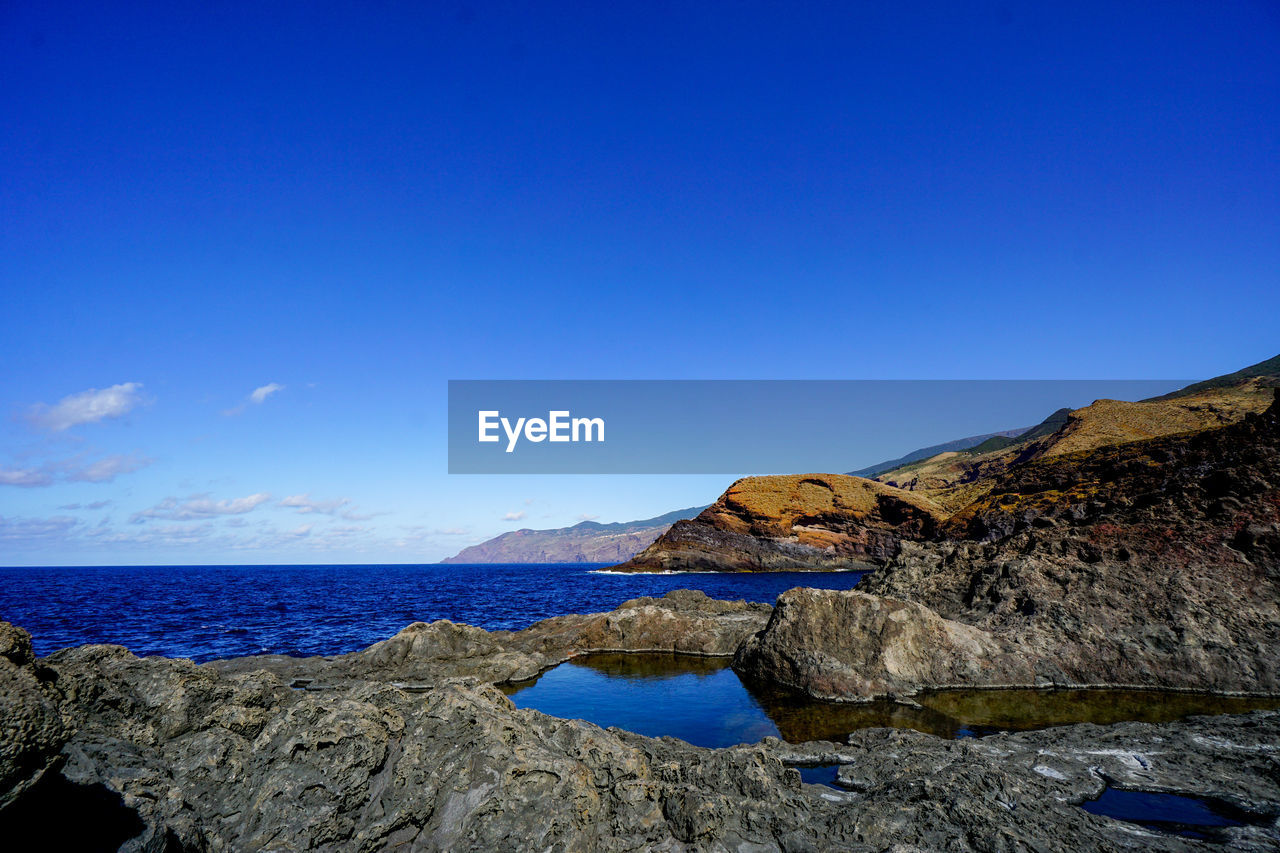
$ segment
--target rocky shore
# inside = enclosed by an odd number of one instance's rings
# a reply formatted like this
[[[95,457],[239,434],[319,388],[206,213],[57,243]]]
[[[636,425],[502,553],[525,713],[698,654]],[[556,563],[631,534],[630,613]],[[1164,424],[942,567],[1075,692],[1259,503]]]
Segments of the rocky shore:
[[[836,568],[873,562],[880,567],[852,591],[792,589],[770,605],[717,601],[690,590],[628,601],[609,613],[558,616],[517,632],[491,632],[450,622],[416,623],[363,651],[332,657],[257,656],[207,663],[135,656],[117,646],[84,646],[36,659],[26,632],[0,622],[0,835],[7,849],[170,851],[310,850],[795,851],[1063,851],[1280,849],[1280,711],[1187,719],[1163,724],[1077,725],[958,741],[892,729],[860,729],[842,743],[760,744],[713,750],[517,709],[494,685],[523,680],[581,654],[657,652],[729,658],[745,679],[845,702],[908,697],[928,688],[1116,686],[1280,696],[1280,401],[1224,426],[1055,453],[998,468],[956,513],[923,494],[853,477],[820,475],[742,480],[693,521],[679,522],[631,568]],[[1080,806],[1110,790],[1174,793],[1206,798],[1240,819],[1197,840],[1091,814]],[[838,764],[837,787],[803,784],[797,766]],[[1069,436],[1079,445],[1085,433],[1078,418]]]
[[[180,660],[135,657],[119,646],[84,646],[35,660],[25,631],[2,624],[3,737],[0,830],[15,849],[102,849],[137,851],[352,850],[785,851],[1204,850],[1203,843],[1090,814],[1079,806],[1109,787],[1182,793],[1221,801],[1248,818],[1241,826],[1221,830],[1221,840],[1240,850],[1280,850],[1280,786],[1273,768],[1280,755],[1280,712],[1194,718],[1170,724],[1081,725],[960,742],[890,728],[861,730],[842,743],[761,743],[714,751],[517,709],[490,682],[524,674],[565,654],[600,648],[650,648],[658,625],[686,651],[723,656],[759,629],[770,609],[679,592],[663,599],[631,601],[611,613],[551,620],[512,635],[441,623],[415,625],[359,654],[315,659],[250,658],[199,665]],[[796,766],[838,764],[839,787],[803,784]]]

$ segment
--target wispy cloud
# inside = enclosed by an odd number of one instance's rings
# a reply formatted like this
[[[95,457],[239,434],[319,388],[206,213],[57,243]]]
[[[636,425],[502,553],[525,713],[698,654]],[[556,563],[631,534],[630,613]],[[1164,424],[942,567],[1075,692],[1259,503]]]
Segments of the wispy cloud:
[[[112,503],[110,500],[101,500],[83,504],[79,503],[73,503],[59,506],[58,508],[62,510],[96,510],[104,508]]]
[[[150,464],[151,459],[135,454],[115,454],[90,461],[82,454],[70,459],[46,462],[36,467],[0,468],[0,485],[6,485],[31,488],[48,486],[58,481],[101,483],[110,482],[120,475],[134,472]]]
[[[518,521],[524,519],[528,513],[522,510],[517,512],[509,512],[504,515],[502,521]]]
[[[193,495],[184,500],[174,497],[168,497],[153,507],[133,514],[130,518],[130,523],[142,523],[148,519],[189,520],[207,519],[221,516],[245,514],[271,499],[268,493],[257,493],[245,497],[215,501],[206,494]]]
[[[357,512],[355,507],[348,498],[340,498],[327,500],[312,500],[309,494],[287,496],[278,503],[280,507],[291,508],[300,514],[321,514],[339,517],[348,521],[367,521],[379,515],[385,515],[385,512]]]
[[[64,537],[80,524],[79,520],[66,516],[57,516],[46,518],[6,518],[0,515],[0,541],[23,541],[56,539]]]
[[[249,399],[255,404],[261,404],[271,395],[283,390],[286,386],[273,382],[257,388],[249,394]]]
[[[30,422],[37,426],[54,431],[63,431],[77,425],[97,422],[107,418],[117,418],[123,416],[143,402],[140,392],[143,385],[137,382],[128,382],[101,389],[92,388],[66,397],[52,405],[41,403],[32,406],[28,416]]]
[[[348,498],[343,498],[321,501],[313,501],[308,494],[287,496],[278,503],[280,507],[293,508],[300,514],[307,514],[316,513],[330,515],[336,514],[343,507],[351,503]]]
[[[577,516],[577,520],[581,522],[584,521],[593,521],[597,520],[601,516],[590,514],[584,513]]]
[[[118,475],[135,472],[150,463],[149,459],[133,454],[115,454],[66,471],[66,479],[73,481],[99,483],[112,481]]]
[[[46,470],[34,468],[0,468],[0,485],[7,485],[28,488],[48,486],[54,482],[52,475]]]
[[[248,396],[247,401],[222,412],[226,416],[235,416],[243,413],[248,404],[261,405],[271,396],[285,389],[284,385],[272,382],[254,389]]]

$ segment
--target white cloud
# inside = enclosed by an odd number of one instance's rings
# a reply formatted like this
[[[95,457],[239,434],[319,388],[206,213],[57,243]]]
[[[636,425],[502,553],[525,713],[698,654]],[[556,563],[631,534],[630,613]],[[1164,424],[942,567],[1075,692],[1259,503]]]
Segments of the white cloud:
[[[583,513],[578,516],[577,520],[581,522],[588,521],[593,521],[597,520],[601,516],[597,515]]]
[[[516,512],[509,512],[504,515],[502,520],[507,521],[518,521],[523,519],[528,515],[524,510]]]
[[[279,506],[296,509],[299,514],[315,513],[333,515],[340,509],[350,503],[350,499],[342,498],[324,501],[313,501],[308,494],[286,496],[279,502]]]
[[[82,454],[70,459],[46,462],[35,468],[0,468],[0,485],[24,487],[40,487],[52,485],[55,481],[101,483],[113,481],[119,475],[135,472],[149,464],[151,460],[136,454],[116,454],[89,461]]]
[[[140,391],[143,384],[135,382],[127,382],[99,390],[95,388],[67,396],[54,405],[36,404],[30,411],[29,418],[36,425],[55,431],[62,431],[77,425],[123,416],[142,402]]]
[[[95,461],[81,467],[68,470],[66,474],[66,480],[73,481],[99,483],[112,481],[116,476],[134,472],[149,464],[150,460],[133,454],[115,454]]]
[[[104,508],[110,504],[111,500],[101,500],[84,504],[78,503],[73,503],[59,506],[58,508],[64,510],[96,510]]]
[[[0,485],[6,485],[30,488],[47,486],[53,484],[53,478],[47,470],[28,468],[0,468]]]
[[[271,395],[285,389],[286,386],[273,382],[257,388],[249,394],[249,399],[255,404],[261,404]]]
[[[131,523],[140,523],[150,518],[174,520],[193,520],[248,513],[271,498],[268,493],[257,493],[246,497],[217,501],[211,500],[207,494],[193,495],[184,500],[169,496],[155,506],[133,514],[130,518]]]
[[[247,402],[238,405],[230,409],[225,410],[221,413],[226,416],[238,416],[244,412],[248,404],[261,405],[272,395],[285,389],[284,385],[273,382],[255,389],[247,396]]]
[[[0,515],[0,541],[19,542],[23,541],[56,539],[65,536],[80,523],[77,519],[66,516],[56,516],[48,518],[6,518]]]

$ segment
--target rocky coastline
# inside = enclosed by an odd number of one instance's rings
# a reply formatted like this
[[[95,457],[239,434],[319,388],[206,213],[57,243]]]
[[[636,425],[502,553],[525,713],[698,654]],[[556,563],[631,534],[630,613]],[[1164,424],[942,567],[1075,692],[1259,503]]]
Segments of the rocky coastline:
[[[626,602],[608,613],[559,616],[514,633],[443,622],[416,623],[360,652],[326,657],[259,656],[209,662],[137,657],[118,646],[81,646],[37,659],[23,629],[0,622],[0,835],[14,848],[134,851],[351,850],[755,851],[1280,850],[1280,711],[1197,717],[1164,723],[1081,724],[959,741],[885,727],[855,731],[844,742],[760,743],[714,750],[518,709],[495,685],[525,680],[580,654],[656,652],[729,658],[743,679],[848,703],[889,696],[903,703],[927,689],[1110,686],[1280,697],[1280,401],[1224,426],[1054,454],[999,471],[959,513],[917,494],[859,478],[821,475],[741,481],[695,520],[675,524],[649,555],[661,566],[759,567],[805,555],[810,569],[871,562],[880,567],[851,592],[792,588],[770,605],[720,601],[687,590]],[[1200,797],[1239,817],[1196,839],[1090,813],[1081,805],[1116,790]],[[836,786],[805,784],[797,767],[835,765]]]
[[[1203,850],[1201,842],[1090,814],[1079,806],[1110,788],[1181,793],[1224,803],[1249,819],[1220,832],[1234,850],[1280,850],[1280,791],[1273,768],[1280,753],[1280,712],[1193,718],[1165,724],[1076,725],[958,742],[895,728],[857,730],[844,743],[775,741],[714,750],[518,709],[493,684],[524,678],[577,655],[609,649],[739,657],[778,617],[768,605],[715,601],[698,592],[678,591],[659,599],[636,599],[606,614],[556,617],[519,632],[492,632],[447,622],[418,623],[360,653],[324,658],[251,657],[207,663],[135,656],[118,646],[84,646],[36,659],[21,628],[1,626],[4,715],[0,828],[10,840],[34,831],[49,844],[97,839],[79,848],[142,851],[305,850],[848,850]],[[837,787],[804,784],[796,767],[839,764]],[[97,833],[84,837],[82,824],[48,825],[50,816],[80,809]]]

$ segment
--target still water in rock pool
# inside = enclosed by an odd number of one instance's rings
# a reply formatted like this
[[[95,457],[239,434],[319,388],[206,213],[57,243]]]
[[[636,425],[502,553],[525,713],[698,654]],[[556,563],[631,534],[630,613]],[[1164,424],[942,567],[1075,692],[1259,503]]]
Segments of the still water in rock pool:
[[[1000,731],[1020,731],[1081,722],[1105,724],[1129,720],[1163,722],[1197,714],[1241,713],[1258,708],[1280,707],[1280,700],[1237,698],[1127,690],[1068,690],[936,691],[916,697],[919,707],[886,701],[863,704],[822,702],[740,681],[726,659],[660,654],[590,654],[562,664],[532,680],[502,687],[519,708],[532,708],[554,716],[586,720],[606,727],[615,726],[649,736],[671,735],[701,747],[718,747],[755,742],[772,735],[794,743],[815,740],[842,741],[853,730],[872,727],[910,728],[947,738],[979,736]]]
[[[1103,816],[1134,823],[1155,831],[1203,840],[1223,842],[1229,840],[1226,829],[1252,823],[1265,825],[1268,821],[1261,816],[1249,814],[1219,800],[1167,793],[1123,790],[1108,788],[1095,800],[1081,804],[1086,811]]]

